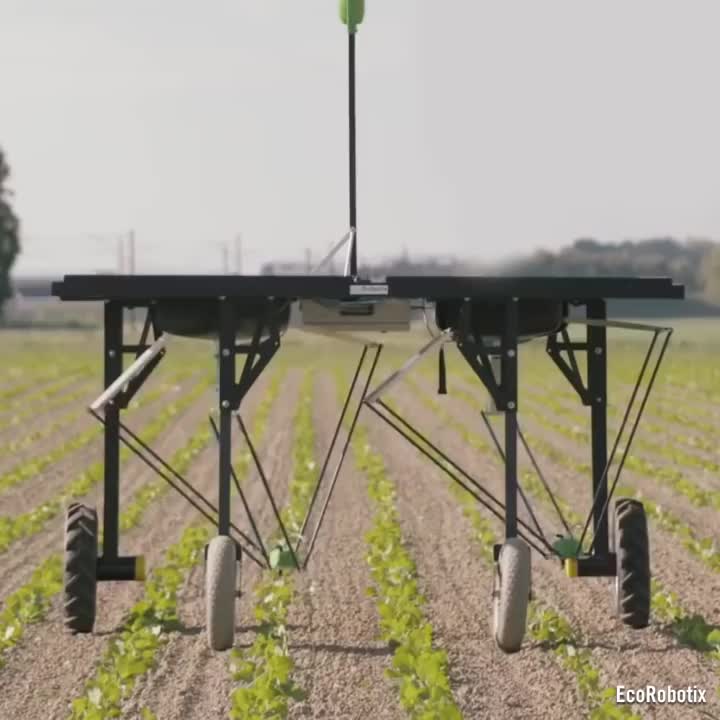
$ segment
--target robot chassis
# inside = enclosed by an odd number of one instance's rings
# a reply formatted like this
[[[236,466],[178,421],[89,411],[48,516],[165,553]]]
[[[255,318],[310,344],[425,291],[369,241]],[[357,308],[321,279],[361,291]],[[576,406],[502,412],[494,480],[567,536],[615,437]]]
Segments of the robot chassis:
[[[207,638],[212,649],[226,650],[233,642],[237,570],[243,557],[265,568],[306,570],[362,407],[367,407],[458,483],[504,525],[504,542],[495,547],[494,634],[498,646],[508,653],[520,649],[525,630],[531,583],[531,549],[543,557],[559,559],[570,577],[614,577],[616,610],[623,623],[636,628],[648,626],[650,605],[650,563],[647,523],[642,503],[632,498],[618,498],[611,513],[613,494],[670,339],[671,328],[608,320],[608,299],[682,299],[685,290],[667,278],[449,277],[388,277],[381,283],[350,276],[68,276],[53,285],[53,293],[66,301],[104,301],[104,391],[88,409],[104,425],[103,536],[98,548],[98,517],[94,508],[75,502],[67,509],[65,544],[65,623],[72,632],[92,632],[96,614],[97,582],[138,580],[144,577],[144,559],[119,554],[120,443],[140,457],[218,528],[206,551]],[[315,528],[291,544],[266,476],[239,412],[245,396],[280,348],[292,304],[298,303],[304,329],[357,340],[363,348],[303,525],[306,532],[312,515]],[[218,445],[218,502],[217,507],[146,444],[121,419],[121,413],[164,357],[167,335],[215,338],[218,344],[218,424],[211,418]],[[523,341],[544,337],[548,355],[591,412],[591,507],[579,539],[574,537],[518,425],[518,347]],[[385,402],[381,396],[421,358],[437,349],[440,394],[447,393],[443,344],[453,342],[491,398],[494,410],[504,418],[504,443],[499,440],[485,412],[480,414],[504,464],[504,503]],[[607,407],[607,327],[647,331],[653,335],[612,448],[608,454]],[[370,389],[383,344],[353,335],[353,331],[391,332],[410,329],[412,309],[434,307],[436,335],[387,379]],[[271,551],[265,546],[232,465],[231,444],[234,419],[244,436],[285,542]],[[518,440],[525,447],[565,530],[554,543],[543,533],[518,478]],[[124,338],[124,309],[146,308],[146,319],[138,342],[127,344]],[[232,521],[231,502],[233,481],[251,528],[245,532]],[[350,422],[332,477],[326,481],[326,473],[351,403]],[[571,322],[585,326],[584,339],[572,340],[567,328]],[[584,380],[578,361],[585,354],[587,372]],[[519,502],[527,509],[528,521],[518,516]],[[315,516],[321,486],[328,488]],[[135,355],[134,361],[124,370],[125,355]],[[621,453],[618,449],[628,427],[630,431]],[[238,378],[238,356],[245,356]]]

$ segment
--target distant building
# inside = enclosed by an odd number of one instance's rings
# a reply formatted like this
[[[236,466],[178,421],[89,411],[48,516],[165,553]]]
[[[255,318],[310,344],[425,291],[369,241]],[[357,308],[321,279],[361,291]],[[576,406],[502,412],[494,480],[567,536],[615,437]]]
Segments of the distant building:
[[[294,261],[274,261],[265,263],[261,266],[260,275],[307,275],[310,269],[305,263]]]

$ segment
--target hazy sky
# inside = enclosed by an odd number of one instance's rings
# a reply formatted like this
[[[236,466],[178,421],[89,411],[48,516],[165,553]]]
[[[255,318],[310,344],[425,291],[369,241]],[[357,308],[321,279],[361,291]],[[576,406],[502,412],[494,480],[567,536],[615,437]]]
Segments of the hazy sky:
[[[379,257],[407,247],[410,253],[444,252],[490,261],[542,246],[558,247],[584,235],[610,241],[660,234],[720,237],[720,4],[715,0],[604,1],[366,0],[366,19],[358,34],[359,172],[359,233],[361,256]],[[116,264],[114,242],[88,238],[136,228],[139,271],[219,271],[222,244],[243,231],[247,272],[274,256],[300,258],[308,245],[317,257],[347,230],[346,36],[333,0],[146,1],[0,0],[0,142],[12,167],[17,209],[23,222],[25,251],[16,273],[91,271]]]

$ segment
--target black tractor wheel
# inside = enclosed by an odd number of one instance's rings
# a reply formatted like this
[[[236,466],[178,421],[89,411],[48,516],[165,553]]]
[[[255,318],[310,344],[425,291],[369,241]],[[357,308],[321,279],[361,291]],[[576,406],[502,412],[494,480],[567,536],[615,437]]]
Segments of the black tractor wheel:
[[[624,624],[636,629],[646,628],[649,624],[651,595],[651,578],[649,552],[649,541],[646,515],[642,503],[629,497],[616,500],[614,526],[617,560],[617,572],[615,590],[617,613]]]
[[[95,509],[79,503],[72,503],[66,511],[64,550],[64,622],[67,629],[74,633],[92,633],[96,613],[97,559],[98,538],[97,533],[97,514]]]

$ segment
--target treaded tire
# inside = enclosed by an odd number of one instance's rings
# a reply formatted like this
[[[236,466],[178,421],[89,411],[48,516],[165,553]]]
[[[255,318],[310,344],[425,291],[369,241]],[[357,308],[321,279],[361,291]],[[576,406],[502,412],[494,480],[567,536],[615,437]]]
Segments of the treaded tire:
[[[226,536],[216,536],[210,542],[207,549],[205,579],[206,627],[208,643],[211,649],[218,651],[227,650],[233,646],[235,625],[235,607],[237,574],[237,547],[234,541]]]
[[[64,590],[63,607],[65,627],[73,633],[90,633],[93,629],[96,612],[97,558],[98,543],[97,530],[98,525],[96,509],[79,503],[72,503],[66,511],[64,542]]]
[[[619,498],[615,504],[614,532],[616,541],[617,571],[615,588],[617,613],[624,624],[636,629],[641,629],[649,626],[651,595],[651,576],[649,554],[649,542],[646,515],[642,503],[632,498]]]
[[[530,549],[524,541],[518,538],[508,538],[501,547],[495,570],[493,597],[493,633],[498,647],[506,653],[517,652],[521,647],[527,624],[527,613],[531,588],[531,564]]]

